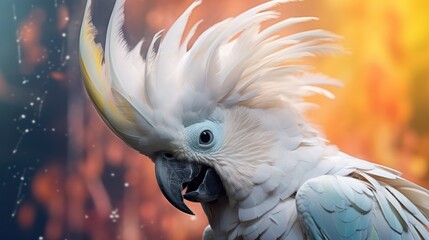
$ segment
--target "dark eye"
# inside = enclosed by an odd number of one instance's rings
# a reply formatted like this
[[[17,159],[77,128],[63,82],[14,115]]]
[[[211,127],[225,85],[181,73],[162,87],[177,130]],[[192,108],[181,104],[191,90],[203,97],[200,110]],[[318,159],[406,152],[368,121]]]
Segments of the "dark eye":
[[[205,130],[201,132],[199,138],[199,144],[206,145],[208,145],[212,143],[213,141],[213,133],[209,130]]]

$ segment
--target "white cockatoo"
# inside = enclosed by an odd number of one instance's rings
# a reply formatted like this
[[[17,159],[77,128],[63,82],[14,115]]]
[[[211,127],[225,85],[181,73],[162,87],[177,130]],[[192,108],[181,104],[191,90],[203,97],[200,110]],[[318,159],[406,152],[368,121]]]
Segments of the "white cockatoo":
[[[80,62],[86,88],[98,112],[110,129],[128,145],[151,158],[155,164],[156,177],[161,190],[170,203],[183,212],[192,213],[183,200],[200,201],[210,223],[202,235],[204,239],[428,239],[429,191],[402,178],[397,171],[350,156],[329,145],[323,137],[303,116],[303,110],[307,105],[302,98],[314,94],[334,97],[320,85],[336,85],[335,81],[321,75],[308,73],[308,67],[302,65],[302,58],[317,54],[340,50],[335,44],[337,36],[322,30],[310,30],[285,36],[279,35],[279,31],[299,23],[314,20],[314,17],[298,17],[281,20],[265,28],[260,27],[263,22],[278,18],[280,14],[270,8],[288,0],[269,1],[233,17],[215,24],[200,34],[192,45],[188,46],[199,23],[195,24],[188,33],[184,33],[190,14],[202,1],[194,1],[164,34],[159,33],[154,36],[144,58],[140,54],[142,41],[130,50],[123,38],[124,0],[116,0],[108,26],[104,50],[94,39],[96,32],[90,13],[91,0],[87,1],[80,36]]]

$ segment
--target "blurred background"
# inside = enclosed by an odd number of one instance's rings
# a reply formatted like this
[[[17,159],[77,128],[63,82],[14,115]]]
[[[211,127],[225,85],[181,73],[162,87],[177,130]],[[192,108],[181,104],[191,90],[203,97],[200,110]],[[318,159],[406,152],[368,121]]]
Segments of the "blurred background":
[[[190,204],[195,216],[186,215],[172,207],[161,194],[156,183],[153,164],[143,156],[127,147],[112,134],[96,114],[82,86],[77,53],[78,36],[85,0],[1,0],[0,8],[0,239],[126,239],[199,239],[207,221],[199,205]],[[342,81],[345,87],[331,89],[338,97],[334,101],[316,97],[310,99],[321,106],[307,113],[311,121],[322,130],[330,141],[347,153],[401,170],[405,177],[427,188],[429,182],[429,0],[387,0],[371,1],[337,0],[308,0],[280,5],[276,8],[284,18],[291,16],[317,16],[321,20],[294,28],[290,32],[314,28],[323,28],[343,36],[341,43],[351,54],[320,57],[308,60],[317,70]],[[133,47],[143,35],[149,40],[160,29],[167,28],[193,0],[128,0],[126,6],[125,33],[128,43]],[[263,2],[259,0],[205,0],[192,16],[193,23],[202,18],[205,20],[200,29],[204,29],[216,22]],[[102,43],[114,0],[94,0],[94,22],[99,32],[97,40]]]

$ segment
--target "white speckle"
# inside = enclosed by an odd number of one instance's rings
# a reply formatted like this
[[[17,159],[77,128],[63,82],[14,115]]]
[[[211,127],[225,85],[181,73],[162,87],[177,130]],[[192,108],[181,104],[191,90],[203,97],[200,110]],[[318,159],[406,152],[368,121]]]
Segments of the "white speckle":
[[[53,132],[57,129],[54,128],[52,128],[51,131]]]
[[[66,37],[66,33],[62,33],[61,37],[62,35],[62,37]]]
[[[43,236],[39,236],[38,240],[43,240],[45,238]]]
[[[190,217],[191,221],[195,221],[196,220],[196,216],[192,216]]]
[[[39,101],[42,99],[39,97],[37,97],[36,100]]]
[[[23,175],[20,179],[22,181],[26,180],[25,179]]]
[[[125,182],[124,185],[124,187],[127,187],[125,188],[129,187],[129,183],[127,182]]]
[[[84,218],[87,219],[90,217],[87,215],[85,215]]]
[[[29,129],[25,129],[24,132],[27,133],[29,132]]]
[[[112,176],[110,177],[115,177],[115,173],[112,172],[110,175]]]
[[[40,75],[36,75],[36,78],[39,79],[40,77]]]
[[[69,17],[65,17],[65,20],[68,21],[69,21]]]
[[[110,214],[109,217],[112,221],[112,222],[116,222],[120,217],[120,215],[118,213],[118,209],[113,210]]]
[[[22,83],[24,85],[28,83],[30,81],[28,80],[23,80]]]
[[[25,113],[24,115],[23,113],[21,116],[22,119],[25,119],[26,117]]]
[[[70,58],[69,54],[68,56],[67,54],[65,57],[66,60],[69,60]]]
[[[31,124],[35,124],[36,122],[37,121],[33,119],[31,122],[33,123]]]
[[[30,106],[34,106],[34,103],[32,102],[29,103]]]
[[[12,152],[12,154],[16,154],[17,153],[17,149],[14,149]]]

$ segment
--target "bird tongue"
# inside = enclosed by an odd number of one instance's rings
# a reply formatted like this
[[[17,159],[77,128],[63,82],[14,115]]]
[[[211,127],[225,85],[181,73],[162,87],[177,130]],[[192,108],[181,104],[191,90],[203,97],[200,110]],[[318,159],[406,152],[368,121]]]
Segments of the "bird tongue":
[[[186,194],[184,194],[184,198],[190,201],[197,202],[201,202],[205,203],[213,201],[226,194],[221,180],[214,169],[210,168],[204,167],[195,179],[188,184]]]
[[[188,208],[184,202],[184,198],[190,201],[204,203],[213,201],[226,194],[221,181],[214,169],[198,164],[182,160],[172,159],[168,159],[161,155],[155,159],[155,171],[158,184],[163,194],[172,205],[184,212],[190,214],[194,213]],[[182,190],[187,188],[186,193],[182,196]]]

